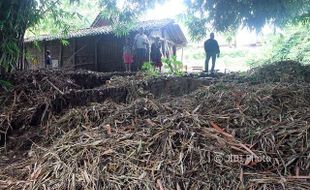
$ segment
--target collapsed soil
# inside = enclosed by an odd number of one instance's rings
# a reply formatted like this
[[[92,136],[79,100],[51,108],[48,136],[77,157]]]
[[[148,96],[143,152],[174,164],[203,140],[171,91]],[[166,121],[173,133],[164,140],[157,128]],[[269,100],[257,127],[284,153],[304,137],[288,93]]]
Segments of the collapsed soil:
[[[159,189],[310,189],[310,98],[309,84],[304,78],[293,76],[299,72],[289,69],[289,73],[281,73],[290,80],[280,79],[281,75],[275,75],[276,79],[265,82],[259,73],[266,74],[260,70],[246,77],[226,76],[216,79],[193,78],[189,77],[148,79],[140,75],[130,76],[114,76],[89,90],[77,85],[74,80],[66,75],[47,74],[50,82],[35,78],[40,87],[49,86],[36,91],[36,86],[27,86],[32,84],[33,80],[28,83],[19,82],[27,87],[26,95],[36,100],[31,102],[22,100],[17,87],[3,101],[5,106],[1,110],[2,128],[12,125],[17,110],[25,110],[26,116],[17,114],[18,120],[27,121],[15,128],[6,138],[5,147],[1,149],[0,174],[0,189]],[[39,122],[31,123],[34,112],[30,111],[43,102],[47,102],[45,107],[49,114],[40,115]],[[76,99],[71,103],[69,94],[74,94]],[[55,98],[58,105],[57,109],[51,105]],[[276,68],[273,64],[269,69],[279,68],[279,62]],[[295,70],[303,66],[298,63]],[[282,62],[283,65],[292,63]],[[35,74],[28,74],[31,78]],[[80,95],[86,93],[85,97]]]

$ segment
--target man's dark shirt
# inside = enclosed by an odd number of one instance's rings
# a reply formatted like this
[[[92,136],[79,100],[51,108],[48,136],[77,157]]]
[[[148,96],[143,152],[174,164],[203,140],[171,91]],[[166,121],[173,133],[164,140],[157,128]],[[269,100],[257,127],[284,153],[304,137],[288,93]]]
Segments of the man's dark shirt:
[[[205,40],[204,47],[206,53],[211,55],[212,54],[219,54],[220,52],[219,46],[217,41],[213,39],[208,39],[206,42]]]

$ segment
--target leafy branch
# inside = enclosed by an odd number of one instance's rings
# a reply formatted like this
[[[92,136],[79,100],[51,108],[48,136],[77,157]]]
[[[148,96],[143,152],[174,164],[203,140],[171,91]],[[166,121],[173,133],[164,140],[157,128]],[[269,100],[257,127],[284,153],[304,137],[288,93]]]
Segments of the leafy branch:
[[[156,69],[152,62],[144,62],[144,64],[142,66],[142,70],[147,76],[152,77],[156,77],[160,76],[160,73],[158,69]]]
[[[177,60],[176,56],[171,56],[173,57],[166,58],[162,58],[162,61],[164,65],[164,68],[168,69],[168,74],[171,74],[177,76],[181,76],[183,75],[183,71],[182,70],[183,64],[182,62]]]

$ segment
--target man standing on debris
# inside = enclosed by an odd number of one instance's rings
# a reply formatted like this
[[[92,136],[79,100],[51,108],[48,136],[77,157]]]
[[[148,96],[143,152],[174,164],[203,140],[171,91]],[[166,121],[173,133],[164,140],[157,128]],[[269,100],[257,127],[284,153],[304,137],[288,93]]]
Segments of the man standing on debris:
[[[216,57],[219,57],[220,53],[220,51],[218,43],[214,38],[214,33],[211,33],[210,35],[210,39],[206,40],[204,44],[205,53],[206,53],[205,67],[205,71],[207,74],[209,67],[209,62],[210,58],[212,58],[212,62],[211,73],[214,74],[214,66],[215,68]]]
[[[49,69],[52,67],[52,60],[50,52],[50,50],[48,50],[46,51],[45,62],[45,66],[48,70]]]
[[[137,69],[140,69],[142,66],[144,62],[148,60],[147,51],[149,47],[149,42],[148,38],[144,33],[144,29],[142,28],[140,28],[139,33],[135,36],[134,41],[135,54],[136,56]]]

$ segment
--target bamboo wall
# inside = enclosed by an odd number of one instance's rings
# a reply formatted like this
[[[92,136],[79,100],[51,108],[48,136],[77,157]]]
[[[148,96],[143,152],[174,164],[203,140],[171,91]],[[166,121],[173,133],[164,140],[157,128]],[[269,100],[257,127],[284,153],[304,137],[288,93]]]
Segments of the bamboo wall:
[[[102,72],[123,71],[124,69],[123,61],[122,56],[122,50],[124,43],[126,37],[117,37],[111,34],[102,35],[81,37],[68,40],[69,44],[63,46],[60,40],[46,41],[38,42],[36,47],[34,42],[26,43],[25,48],[27,54],[25,62],[26,66],[24,67],[27,69],[37,69],[45,67],[45,57],[44,53],[46,50],[50,50],[52,59],[54,63],[57,62],[59,63],[54,67],[61,67],[65,69],[84,69],[98,71]],[[153,36],[156,35],[169,40],[169,36],[165,33],[164,29],[159,30],[149,31],[146,33]],[[133,39],[136,33],[132,33],[128,36]],[[169,42],[170,50],[173,45]],[[165,50],[164,46],[163,48],[164,52]]]

